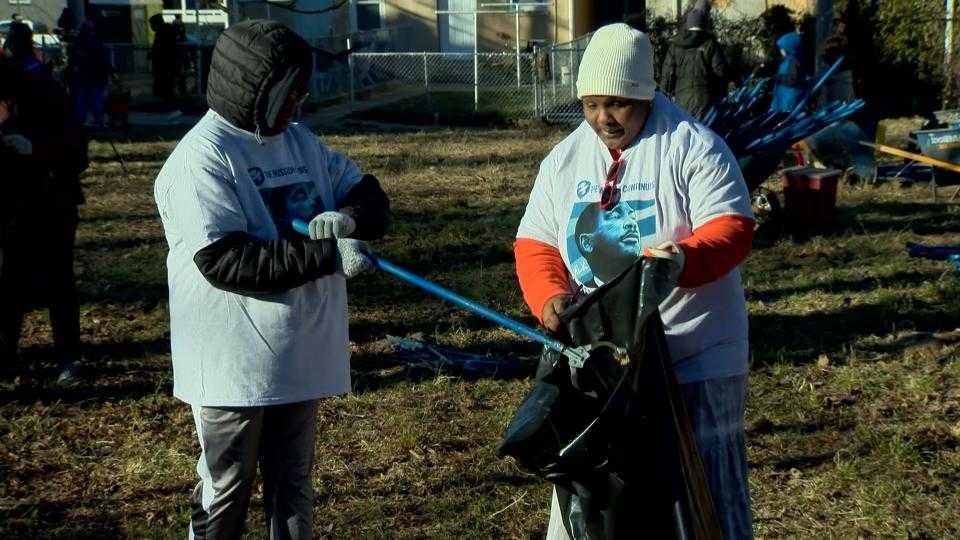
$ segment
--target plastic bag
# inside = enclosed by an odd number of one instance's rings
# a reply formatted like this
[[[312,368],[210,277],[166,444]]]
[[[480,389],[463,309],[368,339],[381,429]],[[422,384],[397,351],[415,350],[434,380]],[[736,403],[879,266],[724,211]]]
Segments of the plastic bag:
[[[657,306],[675,288],[677,266],[664,259],[643,258],[598,290],[575,301],[560,316],[574,346],[591,346],[591,356],[582,369],[569,368],[564,356],[545,350],[534,388],[521,405],[506,432],[499,453],[514,457],[521,466],[555,484],[567,532],[574,539],[615,539],[645,537],[704,539],[721,537],[719,522],[666,344]]]

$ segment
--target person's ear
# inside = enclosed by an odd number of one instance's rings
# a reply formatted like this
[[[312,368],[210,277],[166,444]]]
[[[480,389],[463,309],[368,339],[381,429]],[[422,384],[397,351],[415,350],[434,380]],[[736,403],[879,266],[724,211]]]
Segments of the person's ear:
[[[582,233],[578,238],[578,244],[582,252],[586,254],[593,253],[595,246],[594,237],[594,233]]]

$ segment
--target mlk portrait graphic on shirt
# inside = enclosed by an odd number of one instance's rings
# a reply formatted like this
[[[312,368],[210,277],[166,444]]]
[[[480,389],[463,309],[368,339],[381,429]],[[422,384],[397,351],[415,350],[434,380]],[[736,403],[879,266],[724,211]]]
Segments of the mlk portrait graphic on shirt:
[[[296,235],[292,225],[293,221],[298,219],[307,222],[320,213],[324,212],[324,204],[316,183],[312,181],[303,182],[268,188],[261,189],[260,194],[270,212],[276,227],[280,236],[295,237]]]
[[[644,241],[656,233],[655,200],[646,200],[619,200],[604,210],[598,202],[585,202],[575,203],[568,223],[566,243],[568,257],[574,276],[579,283],[589,287],[598,287],[610,280],[641,257]]]

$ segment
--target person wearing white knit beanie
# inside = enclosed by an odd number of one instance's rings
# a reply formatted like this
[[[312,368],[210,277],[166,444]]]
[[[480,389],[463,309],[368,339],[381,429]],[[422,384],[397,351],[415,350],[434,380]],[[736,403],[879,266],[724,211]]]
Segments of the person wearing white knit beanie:
[[[621,150],[636,137],[645,122],[656,88],[654,78],[652,45],[647,35],[623,23],[603,27],[596,31],[582,57],[576,83],[578,99],[582,99],[585,117],[601,139],[609,148]]]
[[[559,315],[575,294],[588,293],[629,268],[640,256],[672,258],[681,269],[678,286],[660,306],[666,340],[696,438],[724,539],[752,538],[752,522],[747,475],[744,418],[749,352],[746,307],[738,266],[750,252],[754,223],[749,193],[736,159],[722,140],[657,91],[649,36],[619,22],[596,29],[581,59],[576,85],[585,120],[543,159],[514,243],[517,273],[523,295],[534,316],[550,331],[560,331]],[[560,489],[562,506],[555,492],[547,536],[550,540],[580,537],[575,532],[578,497]]]

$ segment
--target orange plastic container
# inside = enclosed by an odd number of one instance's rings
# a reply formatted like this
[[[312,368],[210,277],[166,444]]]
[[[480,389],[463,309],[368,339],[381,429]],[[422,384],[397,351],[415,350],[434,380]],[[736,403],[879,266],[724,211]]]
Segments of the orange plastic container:
[[[812,234],[825,231],[835,219],[838,181],[843,173],[839,170],[799,166],[781,170],[781,178],[784,195],[784,212],[789,230],[796,235]]]

